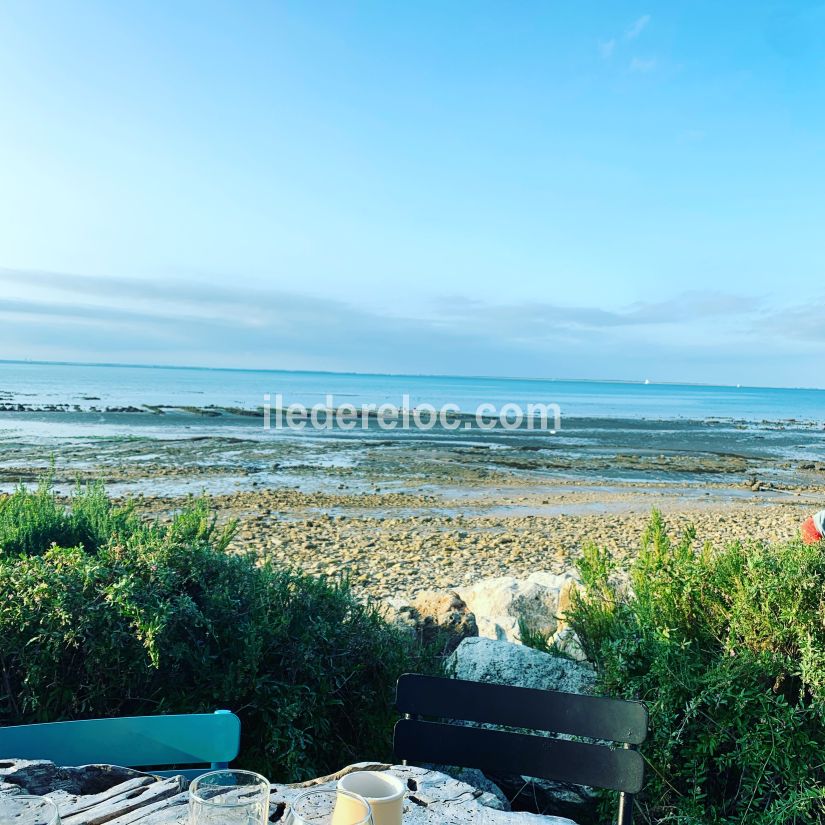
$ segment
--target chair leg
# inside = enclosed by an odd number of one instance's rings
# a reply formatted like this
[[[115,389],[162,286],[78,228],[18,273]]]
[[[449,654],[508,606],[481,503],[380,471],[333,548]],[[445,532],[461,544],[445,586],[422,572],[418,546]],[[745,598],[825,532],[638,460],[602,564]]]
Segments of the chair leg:
[[[618,819],[617,820],[617,825],[632,825],[633,815],[633,795],[622,792],[620,793]]]

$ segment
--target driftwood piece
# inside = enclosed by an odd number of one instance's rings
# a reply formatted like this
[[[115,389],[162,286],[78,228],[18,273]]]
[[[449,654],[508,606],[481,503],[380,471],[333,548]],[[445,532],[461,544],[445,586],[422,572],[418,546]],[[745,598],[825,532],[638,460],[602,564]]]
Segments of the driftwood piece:
[[[1,759],[0,764],[0,783],[16,785],[28,794],[42,795],[56,791],[64,791],[70,794],[83,795],[93,795],[107,790],[132,778],[150,775],[130,768],[108,765],[89,765],[77,767],[59,767],[47,760]]]
[[[330,784],[336,782],[342,777],[357,771],[386,771],[391,770],[392,766],[386,763],[381,763],[363,762],[350,765],[332,774],[297,783],[282,786],[282,787],[292,789],[306,789],[320,785]]]
[[[58,791],[50,792],[49,796],[58,804],[63,822],[70,817],[75,816],[99,805],[102,806],[126,795],[155,784],[155,778],[148,776],[140,776],[123,782],[97,794],[85,795],[70,794],[65,791]]]
[[[188,791],[184,791],[173,796],[150,803],[143,807],[121,815],[110,821],[106,825],[171,825],[188,822]]]
[[[188,817],[188,794],[182,777],[163,778],[111,766],[86,766],[78,768],[59,768],[50,763],[7,760],[0,764],[0,794],[25,792],[47,794],[58,804],[64,825],[186,825]],[[271,785],[270,822],[283,824],[290,803],[308,788],[334,788],[340,777],[357,770],[386,770],[402,780],[408,790],[404,805],[404,825],[572,825],[572,820],[496,810],[485,805],[481,790],[437,771],[407,766],[393,766],[377,763],[359,763],[327,776],[296,784]],[[74,788],[93,788],[92,793],[79,793]],[[99,787],[104,780],[111,782],[106,788]]]
[[[99,803],[71,815],[64,816],[59,799],[55,798],[61,811],[61,820],[64,825],[100,825],[122,817],[136,811],[142,811],[145,806],[164,801],[175,796],[181,795],[183,788],[182,778],[177,776],[163,779],[148,784],[126,790]]]

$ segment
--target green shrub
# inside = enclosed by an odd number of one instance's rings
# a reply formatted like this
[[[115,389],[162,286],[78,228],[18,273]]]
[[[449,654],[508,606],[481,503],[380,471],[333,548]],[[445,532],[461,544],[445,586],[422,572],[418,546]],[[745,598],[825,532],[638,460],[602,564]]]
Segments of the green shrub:
[[[603,692],[646,701],[651,715],[651,735],[642,749],[647,765],[646,788],[638,798],[640,821],[664,823],[738,823],[750,825],[785,825],[825,821],[825,567],[825,545],[735,543],[723,549],[694,550],[695,534],[691,529],[677,542],[671,542],[660,514],[654,513],[643,538],[640,554],[630,570],[630,589],[615,583],[612,557],[595,547],[586,548],[580,568],[585,590],[575,600],[569,619],[597,670]]]
[[[121,535],[130,535],[140,530],[140,522],[132,507],[113,507],[101,485],[93,485],[74,496],[71,508],[66,508],[55,498],[49,479],[43,479],[33,493],[21,488],[13,495],[0,498],[0,552],[12,555],[39,555],[45,552],[52,543],[62,547],[82,546],[90,552],[96,552],[112,540],[119,541]]]
[[[192,501],[166,524],[141,519],[131,507],[114,507],[100,486],[77,491],[68,508],[62,506],[45,483],[35,493],[21,489],[0,503],[0,725],[106,716],[233,709],[242,719],[243,738],[239,762],[283,781],[317,776],[355,760],[387,757],[394,714],[392,703],[395,679],[402,671],[419,668],[418,652],[370,606],[358,603],[345,584],[320,580],[226,551],[235,526],[218,529],[205,501]]]

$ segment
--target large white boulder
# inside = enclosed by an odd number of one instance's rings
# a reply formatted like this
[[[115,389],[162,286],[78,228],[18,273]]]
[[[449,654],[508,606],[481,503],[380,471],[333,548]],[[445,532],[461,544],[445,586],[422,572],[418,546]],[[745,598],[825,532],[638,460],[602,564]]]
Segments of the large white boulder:
[[[548,654],[519,644],[485,638],[475,637],[464,639],[446,661],[446,672],[458,679],[585,694],[592,692],[595,676],[592,666],[586,663]]]
[[[564,627],[563,614],[569,604],[570,594],[578,583],[577,577],[568,571],[559,575],[537,571],[524,580],[509,576],[485,579],[472,586],[458,591],[461,598],[475,616],[480,636],[505,641],[520,642],[519,621],[523,620],[532,630],[549,637]]]

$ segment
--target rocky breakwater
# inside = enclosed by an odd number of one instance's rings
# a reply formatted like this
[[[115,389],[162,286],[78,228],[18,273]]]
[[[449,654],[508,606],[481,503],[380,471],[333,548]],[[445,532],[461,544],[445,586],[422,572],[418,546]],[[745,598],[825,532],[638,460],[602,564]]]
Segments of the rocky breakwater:
[[[508,576],[485,579],[470,587],[445,592],[431,591],[420,593],[413,599],[394,598],[388,601],[388,614],[401,626],[425,643],[436,644],[445,657],[445,671],[454,678],[572,693],[591,693],[595,685],[595,672],[587,661],[574,634],[565,621],[565,613],[580,582],[574,572],[558,574],[536,572],[524,579]],[[527,777],[483,776],[474,771],[476,785],[492,781],[514,809],[550,815],[570,817],[579,822],[592,821],[596,798],[593,790]],[[527,646],[521,637],[523,629],[541,637],[550,653]],[[466,779],[466,771],[459,771],[457,775]]]

